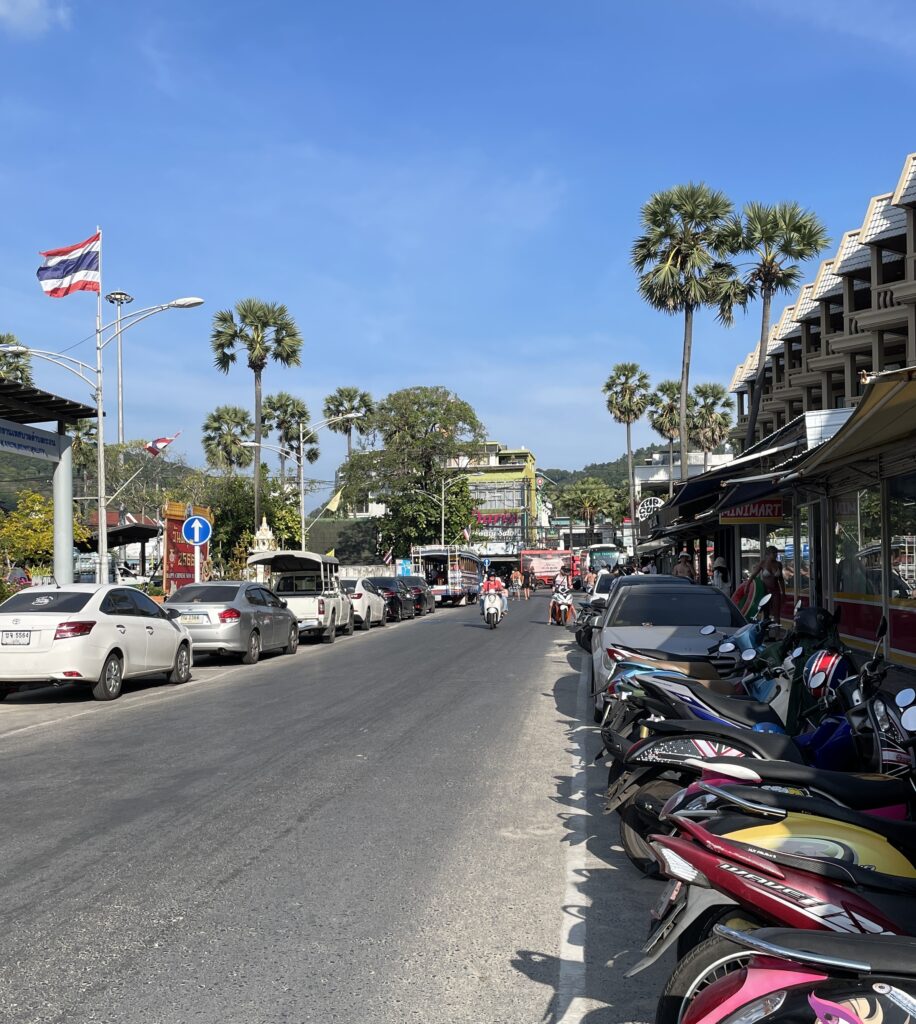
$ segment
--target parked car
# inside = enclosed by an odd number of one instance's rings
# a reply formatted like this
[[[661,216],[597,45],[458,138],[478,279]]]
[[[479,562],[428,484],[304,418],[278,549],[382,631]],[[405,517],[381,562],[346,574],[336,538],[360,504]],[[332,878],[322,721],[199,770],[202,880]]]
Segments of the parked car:
[[[600,629],[594,628],[592,635],[593,672],[596,683],[607,679],[621,655],[630,652],[672,663],[695,678],[717,679],[721,671],[732,670],[736,660],[731,654],[710,653],[710,638],[700,634],[701,627],[711,624],[722,634],[730,635],[746,623],[746,619],[731,601],[716,588],[673,582],[662,577],[662,582],[646,583],[659,576],[623,577],[611,591]]]
[[[279,596],[287,602],[298,621],[300,635],[320,636],[323,643],[333,643],[339,631],[351,636],[355,627],[355,617],[350,599],[341,587],[339,576],[339,562],[336,558],[307,551],[280,551],[257,553],[248,559],[248,565],[262,565],[270,570],[274,589]]]
[[[414,618],[416,614],[416,608],[413,593],[409,590],[400,577],[372,577],[368,579],[380,594],[386,599],[388,620],[398,622],[404,619]]]
[[[26,683],[81,683],[89,686],[96,700],[113,700],[120,695],[124,680],[163,672],[171,683],[185,683],[190,677],[193,660],[191,635],[173,614],[136,589],[115,585],[86,584],[32,586],[10,597],[0,605],[0,700]]]
[[[261,584],[239,581],[189,583],[166,600],[165,607],[177,613],[183,626],[189,631],[196,653],[203,653],[240,655],[243,664],[255,664],[263,651],[280,650],[286,654],[294,654],[298,648],[299,630],[295,615],[281,598]]]
[[[420,576],[404,576],[399,577],[413,594],[415,610],[418,615],[429,614],[436,610],[435,596],[428,583]]]
[[[373,624],[381,626],[386,625],[387,615],[386,598],[380,594],[371,581],[366,578],[341,580],[341,587],[348,596],[352,604],[355,622],[363,630],[369,630]]]
[[[588,603],[595,609],[605,609],[612,595],[616,592],[618,587],[624,587],[663,584],[668,584],[690,586],[694,585],[690,579],[662,574],[637,574],[616,576],[608,572],[601,574],[597,579],[593,592]]]

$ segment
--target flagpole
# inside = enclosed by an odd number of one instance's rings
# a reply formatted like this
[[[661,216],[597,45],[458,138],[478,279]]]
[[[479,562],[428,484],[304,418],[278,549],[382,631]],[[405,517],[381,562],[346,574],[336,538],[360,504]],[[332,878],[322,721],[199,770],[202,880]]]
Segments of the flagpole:
[[[330,509],[332,505],[335,505],[334,512],[337,509],[342,491],[338,491],[304,531],[302,545],[302,550],[305,550],[304,545],[304,539],[314,524],[320,519],[322,515]],[[337,505],[334,504],[336,499]]]
[[[106,480],[104,438],[103,369],[102,320],[102,229],[97,225],[97,232],[99,236],[99,277],[97,297],[96,334],[96,388],[97,432],[98,522],[98,538],[97,547],[99,560],[97,582],[101,584],[109,583],[108,568],[108,554]]]

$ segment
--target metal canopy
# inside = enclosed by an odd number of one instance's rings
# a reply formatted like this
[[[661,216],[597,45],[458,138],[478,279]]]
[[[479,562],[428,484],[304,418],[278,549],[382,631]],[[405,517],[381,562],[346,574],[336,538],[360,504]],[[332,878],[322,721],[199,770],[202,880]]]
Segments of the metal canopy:
[[[21,424],[33,424],[51,422],[73,423],[79,420],[97,417],[97,409],[9,379],[0,377],[0,418]]]

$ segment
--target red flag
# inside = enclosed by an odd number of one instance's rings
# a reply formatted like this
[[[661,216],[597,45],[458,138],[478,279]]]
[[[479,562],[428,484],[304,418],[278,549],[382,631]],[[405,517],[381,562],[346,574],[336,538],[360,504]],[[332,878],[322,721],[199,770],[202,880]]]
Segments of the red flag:
[[[145,446],[145,450],[149,452],[151,456],[156,457],[181,434],[180,430],[176,435],[157,438],[151,441]]]

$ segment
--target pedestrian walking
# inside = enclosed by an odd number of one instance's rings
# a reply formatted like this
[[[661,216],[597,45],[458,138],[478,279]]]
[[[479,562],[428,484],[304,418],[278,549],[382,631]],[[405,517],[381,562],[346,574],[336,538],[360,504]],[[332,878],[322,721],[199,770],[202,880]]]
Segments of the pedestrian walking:
[[[525,601],[529,600],[532,584],[533,573],[530,567],[526,567],[522,573],[522,588],[524,593]]]

